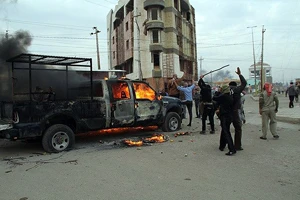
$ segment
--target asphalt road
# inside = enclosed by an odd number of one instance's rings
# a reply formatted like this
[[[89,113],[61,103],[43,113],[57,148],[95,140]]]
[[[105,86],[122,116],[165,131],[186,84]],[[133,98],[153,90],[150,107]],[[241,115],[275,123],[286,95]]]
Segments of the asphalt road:
[[[246,99],[247,103],[246,110],[247,123],[243,127],[243,144],[244,150],[231,157],[225,156],[225,152],[218,151],[218,147],[220,127],[217,126],[217,134],[199,135],[201,123],[199,119],[193,119],[192,127],[185,126],[188,121],[184,120],[181,132],[189,132],[189,135],[174,137],[174,133],[163,133],[169,136],[168,142],[139,147],[125,147],[119,144],[120,139],[127,137],[152,135],[154,133],[159,133],[159,130],[143,132],[125,133],[121,135],[105,136],[82,136],[76,138],[76,148],[71,151],[55,154],[48,154],[44,153],[39,143],[29,143],[0,141],[0,200],[42,200],[46,199],[73,200],[120,199],[124,200],[147,199],[179,200],[186,199],[208,199],[217,200],[226,199],[239,200],[243,199],[252,200],[293,200],[300,199],[300,128],[299,124],[278,123],[279,140],[274,140],[269,132],[267,141],[258,139],[261,134],[260,119],[259,115],[255,113],[256,103],[250,104],[250,99]]]

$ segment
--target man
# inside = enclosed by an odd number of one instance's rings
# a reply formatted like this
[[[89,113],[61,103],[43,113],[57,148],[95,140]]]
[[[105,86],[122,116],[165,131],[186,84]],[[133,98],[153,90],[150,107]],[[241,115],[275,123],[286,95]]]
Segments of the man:
[[[233,120],[232,122],[235,130],[234,141],[235,149],[238,150],[243,150],[241,141],[242,135],[242,125],[241,120],[239,115],[239,111],[241,108],[241,94],[245,88],[247,83],[245,79],[242,75],[239,67],[237,67],[237,69],[236,73],[239,77],[240,79],[241,85],[238,86],[236,82],[233,81],[229,83],[230,89],[232,90],[233,94],[233,116]]]
[[[289,104],[289,108],[294,108],[294,106],[293,102],[295,97],[297,93],[296,89],[293,84],[293,82],[290,82],[290,86],[287,88],[286,93],[286,97],[288,93],[289,97],[289,101],[290,100]]]
[[[199,110],[201,98],[200,90],[199,86],[196,86],[195,89],[193,96],[193,99],[195,104],[196,118],[200,118],[200,110]]]
[[[185,100],[183,101],[187,108],[189,115],[189,124],[186,126],[191,126],[192,118],[192,113],[193,97],[193,89],[195,88],[195,84],[193,84],[190,86],[189,87],[187,82],[184,82],[184,86],[183,87],[179,86],[176,82],[174,82],[177,87],[178,90],[183,92],[185,97]]]
[[[177,77],[177,74],[174,74],[172,79],[168,81],[167,88],[168,88],[168,92],[169,96],[178,98],[180,97],[180,93],[178,89],[177,88],[176,84],[179,85],[180,85],[180,84],[183,80],[184,79],[184,75],[180,78]]]
[[[277,123],[276,118],[276,114],[278,111],[279,102],[276,93],[272,91],[272,85],[269,83],[265,83],[264,86],[264,91],[260,94],[259,101],[259,112],[262,117],[262,136],[259,138],[264,140],[268,139],[266,137],[268,129],[268,121],[269,123],[271,133],[275,139],[278,139],[279,137],[276,131]]]
[[[233,97],[230,93],[230,86],[224,84],[221,88],[221,94],[217,96],[215,95],[212,99],[217,102],[220,108],[219,111],[219,115],[221,123],[221,129],[222,127],[220,138],[220,142],[219,149],[220,151],[224,151],[227,143],[229,151],[229,152],[224,155],[226,155],[230,156],[235,154],[236,152],[230,131],[230,125],[232,121],[233,113]]]
[[[206,132],[206,121],[207,117],[209,117],[209,121],[210,123],[211,129],[210,133],[213,134],[215,133],[214,120],[214,114],[215,110],[214,105],[212,101],[212,98],[211,89],[210,85],[205,84],[205,83],[203,80],[204,75],[201,75],[199,80],[198,83],[199,87],[201,88],[201,92],[200,92],[202,99],[201,105],[200,105],[202,112],[202,132],[201,130],[200,134],[205,134]]]

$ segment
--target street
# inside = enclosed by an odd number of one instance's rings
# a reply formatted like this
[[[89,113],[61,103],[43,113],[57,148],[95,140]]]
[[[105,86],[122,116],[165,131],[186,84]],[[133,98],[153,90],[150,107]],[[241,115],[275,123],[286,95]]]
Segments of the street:
[[[0,141],[0,200],[47,200],[72,200],[83,199],[87,200],[102,199],[147,199],[151,200],[158,199],[168,200],[181,199],[208,199],[217,200],[226,199],[239,200],[243,199],[252,200],[256,199],[267,200],[291,200],[300,199],[300,125],[281,122],[278,123],[278,131],[280,138],[276,141],[269,132],[267,136],[268,140],[260,140],[261,132],[261,123],[258,111],[258,102],[254,101],[247,94],[245,108],[247,122],[243,127],[243,136],[242,141],[244,150],[231,157],[223,155],[228,151],[222,152],[218,150],[220,128],[216,119],[216,134],[200,135],[201,123],[199,119],[193,118],[192,126],[187,128],[188,119],[184,120],[181,132],[186,132],[190,134],[176,137],[171,133],[163,133],[169,136],[169,141],[140,147],[127,147],[117,144],[119,140],[124,137],[143,136],[161,132],[157,130],[138,133],[126,133],[122,135],[104,136],[100,135],[83,137],[77,137],[75,149],[61,153],[53,154],[44,153],[40,143],[32,143]],[[299,106],[294,109],[299,111]]]

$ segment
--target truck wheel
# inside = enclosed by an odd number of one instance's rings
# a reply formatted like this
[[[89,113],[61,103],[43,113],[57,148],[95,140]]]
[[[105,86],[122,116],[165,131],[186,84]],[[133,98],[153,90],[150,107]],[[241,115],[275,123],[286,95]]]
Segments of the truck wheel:
[[[162,130],[166,132],[170,132],[175,131],[181,128],[181,119],[179,115],[177,113],[173,112],[168,112],[170,113],[167,113],[165,120],[162,126]]]
[[[55,153],[63,151],[70,148],[74,145],[75,141],[75,137],[74,133],[71,128],[65,125],[61,124],[57,124],[50,126],[45,132],[42,139],[42,144],[45,151],[50,153],[55,152]]]

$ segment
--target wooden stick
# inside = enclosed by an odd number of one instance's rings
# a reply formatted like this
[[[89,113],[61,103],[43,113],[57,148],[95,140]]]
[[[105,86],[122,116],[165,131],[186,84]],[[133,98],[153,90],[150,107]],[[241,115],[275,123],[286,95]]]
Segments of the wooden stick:
[[[222,69],[229,66],[229,65],[229,64],[222,67],[215,70],[213,70],[203,75],[204,76],[208,75],[209,74]]]

